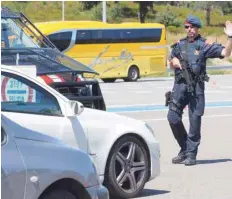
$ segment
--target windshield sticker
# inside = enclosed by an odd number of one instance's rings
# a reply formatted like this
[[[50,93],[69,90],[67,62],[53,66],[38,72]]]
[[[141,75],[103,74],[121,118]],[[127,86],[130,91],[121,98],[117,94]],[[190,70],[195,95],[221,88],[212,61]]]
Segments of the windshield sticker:
[[[5,102],[10,101],[31,102],[35,102],[36,100],[36,95],[35,90],[19,81],[15,79],[7,77],[2,76],[1,80],[1,95],[2,99],[1,100]]]

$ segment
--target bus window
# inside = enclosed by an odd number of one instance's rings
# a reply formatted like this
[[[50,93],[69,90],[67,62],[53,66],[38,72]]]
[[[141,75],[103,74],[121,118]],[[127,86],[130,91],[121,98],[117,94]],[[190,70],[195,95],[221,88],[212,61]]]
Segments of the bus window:
[[[162,30],[163,29],[101,29],[99,30],[78,30],[77,33],[76,40],[76,44],[91,44],[110,43],[132,43],[153,42],[159,42],[161,38]]]
[[[57,48],[61,51],[63,51],[67,49],[70,45],[72,36],[72,32],[70,31],[66,32],[61,32],[52,34],[48,36],[49,40],[53,43],[54,43]]]
[[[90,30],[77,30],[76,39],[76,44],[85,44],[92,43],[91,41],[92,35],[91,37],[92,33],[91,35],[92,31]]]
[[[124,29],[126,30],[121,30],[121,38],[123,41],[124,42],[136,42],[134,43],[143,42],[159,42],[161,37],[161,33],[162,29]]]
[[[94,43],[115,43],[119,41],[120,37],[120,30],[110,30],[104,29],[106,30],[93,30],[92,33],[92,38]]]

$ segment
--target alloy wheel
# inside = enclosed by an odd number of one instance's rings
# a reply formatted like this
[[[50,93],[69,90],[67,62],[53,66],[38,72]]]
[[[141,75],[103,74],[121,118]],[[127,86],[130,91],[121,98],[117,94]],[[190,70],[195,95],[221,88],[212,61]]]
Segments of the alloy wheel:
[[[126,142],[121,146],[117,152],[115,162],[115,169],[114,169],[117,182],[118,186],[125,192],[130,193],[134,193],[144,180],[144,176],[146,175],[147,165],[145,162],[145,155],[140,146],[133,142]]]

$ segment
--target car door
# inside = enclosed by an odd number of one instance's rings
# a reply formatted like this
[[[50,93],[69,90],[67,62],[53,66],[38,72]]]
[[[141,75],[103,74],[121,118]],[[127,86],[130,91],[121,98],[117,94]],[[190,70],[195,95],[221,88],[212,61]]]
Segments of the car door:
[[[25,186],[26,180],[26,168],[21,157],[19,152],[16,146],[14,139],[12,135],[5,126],[2,120],[1,133],[1,198],[4,199],[23,199],[24,197]]]
[[[87,150],[87,143],[85,135],[82,127],[78,121],[77,117],[69,118],[63,113],[65,104],[60,104],[55,96],[47,90],[40,85],[28,79],[17,74],[2,71],[1,75],[2,83],[1,96],[2,114],[22,126],[38,132],[39,132],[62,139],[65,143],[78,148],[86,152]]]

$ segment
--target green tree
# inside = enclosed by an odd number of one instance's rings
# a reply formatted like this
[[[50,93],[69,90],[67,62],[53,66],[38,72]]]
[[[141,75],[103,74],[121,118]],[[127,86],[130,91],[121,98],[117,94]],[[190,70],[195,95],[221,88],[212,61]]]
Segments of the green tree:
[[[115,4],[111,7],[109,8],[108,13],[108,17],[109,21],[114,23],[117,22],[117,23],[122,22],[122,14],[123,16],[122,11],[122,9],[118,3]]]
[[[211,19],[210,17],[212,10],[218,6],[218,2],[202,1],[198,1],[200,2],[196,2],[195,7],[197,9],[201,9],[205,11],[205,15],[206,25],[209,26],[210,24]]]
[[[149,8],[150,8],[153,13],[154,11],[153,6],[153,2],[149,1],[139,1],[135,3],[139,3],[139,19],[141,23],[145,23],[146,16],[148,12]]]
[[[168,11],[164,12],[159,12],[156,17],[156,21],[160,23],[165,25],[166,27],[171,26],[180,27],[181,23],[178,19],[178,15],[173,12],[172,11],[168,9]]]
[[[218,6],[221,8],[222,12],[224,15],[231,14],[232,14],[232,2],[230,1],[226,1],[222,2],[218,2]]]
[[[95,6],[91,9],[91,17],[90,18],[91,20],[95,20],[102,21],[102,4],[99,4]]]
[[[84,2],[80,2],[82,3],[85,10],[89,10],[96,6],[100,3],[102,2],[100,1],[86,1]]]

